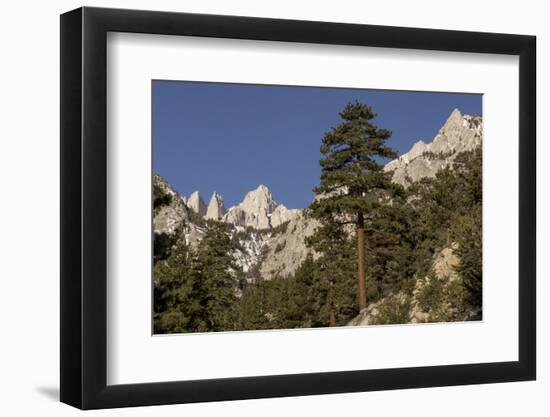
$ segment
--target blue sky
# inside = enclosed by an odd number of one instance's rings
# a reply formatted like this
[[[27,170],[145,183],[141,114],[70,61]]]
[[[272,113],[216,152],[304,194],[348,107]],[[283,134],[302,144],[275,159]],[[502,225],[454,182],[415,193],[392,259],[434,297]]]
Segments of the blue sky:
[[[482,95],[467,94],[417,92],[359,89],[273,86],[238,84],[170,81],[153,81],[152,115],[153,119],[153,169],[167,180],[183,196],[198,189],[207,204],[213,191],[221,193],[227,208],[241,201],[247,192],[262,184],[269,187],[277,201],[291,208],[302,208],[307,206],[313,198],[312,188],[318,184],[320,170],[318,162],[320,157],[319,148],[324,132],[340,123],[338,113],[349,101],[356,100],[370,105],[379,115],[372,121],[380,127],[390,129],[393,133],[387,143],[401,154],[408,151],[417,140],[431,141],[453,109],[457,108],[464,114],[482,114]]]

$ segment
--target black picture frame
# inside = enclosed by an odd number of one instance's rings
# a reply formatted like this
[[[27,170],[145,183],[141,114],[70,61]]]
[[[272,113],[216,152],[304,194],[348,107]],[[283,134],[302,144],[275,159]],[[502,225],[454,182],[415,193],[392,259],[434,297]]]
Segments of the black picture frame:
[[[536,376],[536,132],[536,38],[532,36],[348,24],[164,12],[93,8],[84,7],[61,15],[61,331],[61,401],[82,409],[89,409],[275,397],[533,380]],[[328,44],[519,55],[519,291],[519,361],[506,362],[264,376],[107,386],[107,291],[106,278],[107,210],[107,180],[106,41],[108,32],[122,32]]]

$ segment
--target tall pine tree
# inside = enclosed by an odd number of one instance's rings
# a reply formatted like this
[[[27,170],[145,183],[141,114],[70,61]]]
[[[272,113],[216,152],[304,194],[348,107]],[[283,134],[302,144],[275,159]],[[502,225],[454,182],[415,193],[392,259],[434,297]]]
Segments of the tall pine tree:
[[[381,199],[386,198],[388,190],[394,188],[390,178],[385,172],[379,158],[395,158],[397,153],[385,144],[392,134],[389,130],[377,127],[370,121],[377,116],[370,106],[355,101],[348,103],[339,114],[343,121],[324,135],[320,149],[322,156],[320,161],[321,171],[320,184],[313,191],[319,196],[310,207],[310,214],[322,223],[351,224],[355,225],[357,239],[358,265],[358,300],[359,310],[366,308],[365,245],[365,218],[379,206]]]

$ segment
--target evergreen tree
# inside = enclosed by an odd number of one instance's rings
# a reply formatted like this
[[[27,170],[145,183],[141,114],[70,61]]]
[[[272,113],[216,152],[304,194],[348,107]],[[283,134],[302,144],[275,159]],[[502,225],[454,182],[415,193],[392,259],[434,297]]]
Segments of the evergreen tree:
[[[154,269],[154,333],[173,333],[235,330],[239,328],[236,322],[240,272],[233,259],[235,247],[229,236],[228,226],[219,222],[211,221],[203,238],[199,243],[196,251],[192,252],[183,241],[178,241],[167,258],[156,263]]]
[[[204,318],[199,327],[198,331],[218,331],[233,330],[235,326],[237,296],[239,284],[239,269],[234,261],[233,254],[236,247],[229,234],[229,226],[220,222],[210,221],[206,232],[198,246],[193,269],[194,280],[202,289],[201,305],[204,313]]]
[[[153,256],[154,264],[161,260],[167,259],[170,255],[172,248],[176,244],[181,233],[178,228],[174,233],[170,234],[164,232],[158,233],[155,232],[154,235]]]
[[[461,201],[451,229],[451,238],[458,245],[454,252],[460,260],[456,270],[462,278],[468,293],[467,300],[472,305],[481,307],[482,301],[482,158],[481,147],[471,152],[465,152],[458,155],[454,163],[457,178],[461,185],[460,193]]]
[[[154,268],[154,333],[177,333],[194,331],[202,310],[200,304],[201,290],[193,278],[191,260],[187,245],[183,242],[178,242],[167,259],[157,263]]]
[[[239,302],[238,319],[238,323],[239,329],[245,330],[270,329],[269,313],[267,310],[265,301],[266,285],[262,282],[257,282],[257,283],[246,286],[243,290],[241,298]]]
[[[324,135],[320,149],[322,156],[320,161],[321,171],[320,184],[314,190],[319,197],[310,207],[311,215],[325,224],[333,223],[341,225],[354,224],[357,239],[358,289],[358,302],[360,311],[366,307],[365,252],[364,232],[365,228],[365,217],[376,210],[386,196],[386,192],[395,188],[390,178],[383,170],[380,158],[393,158],[398,155],[384,143],[392,135],[389,130],[377,127],[370,121],[377,116],[371,107],[356,101],[348,104],[339,114],[343,122]]]
[[[284,279],[287,287],[283,294],[286,300],[284,304],[285,308],[278,313],[278,317],[281,324],[284,328],[312,327],[315,314],[313,307],[314,302],[314,298],[311,291],[314,280],[315,268],[315,262],[310,254],[296,271],[294,275],[291,279]]]
[[[172,200],[172,195],[169,194],[164,191],[158,184],[154,184],[153,187],[153,207],[155,210],[163,206],[166,206],[171,204]]]
[[[307,241],[308,245],[322,255],[315,261],[312,273],[313,278],[309,292],[309,299],[313,307],[312,325],[316,327],[342,325],[356,314],[357,294],[357,280],[353,272],[356,265],[356,253],[353,243],[349,238],[344,226],[339,223],[327,223],[321,225]]]
[[[468,292],[467,301],[474,306],[481,306],[482,302],[482,213],[481,204],[477,204],[472,210],[458,218],[451,231],[453,239],[457,244],[457,248],[454,251],[459,258],[459,262],[455,269],[462,278],[464,285]]]
[[[412,245],[414,245],[414,241],[409,232],[409,212],[403,208],[401,199],[395,198],[391,205],[383,205],[370,215],[371,219],[365,230],[369,237],[367,244],[367,272],[368,296],[377,299],[399,288],[404,280],[412,278],[415,272],[411,265],[413,261]]]

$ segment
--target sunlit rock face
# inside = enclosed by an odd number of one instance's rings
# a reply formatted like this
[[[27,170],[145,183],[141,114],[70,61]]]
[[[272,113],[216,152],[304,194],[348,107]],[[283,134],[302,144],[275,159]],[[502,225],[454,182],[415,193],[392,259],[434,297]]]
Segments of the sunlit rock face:
[[[300,210],[290,210],[275,201],[271,192],[265,185],[260,185],[255,189],[248,192],[242,202],[235,206],[230,208],[221,220],[236,226],[249,227],[260,230],[273,228],[277,227],[286,222],[290,221]]]
[[[265,256],[261,263],[260,272],[263,279],[268,280],[276,276],[287,277],[292,275],[296,270],[306,259],[309,254],[312,254],[315,259],[318,255],[311,248],[306,245],[306,238],[312,236],[319,224],[316,220],[306,217],[302,210],[296,210],[291,219],[283,228],[271,237],[265,250]]]
[[[189,218],[188,210],[183,200],[178,194],[162,177],[157,174],[153,175],[153,185],[160,188],[164,193],[172,197],[169,203],[155,209],[153,219],[153,229],[155,233],[159,234],[161,233],[172,234],[179,230],[181,231]]]
[[[273,211],[270,216],[270,221],[271,227],[275,228],[293,219],[299,214],[301,210],[295,209],[288,209],[283,205],[279,203]]]
[[[218,220],[222,219],[226,212],[223,199],[221,195],[216,192],[214,192],[211,197],[210,201],[206,210],[205,218],[207,219]]]
[[[415,143],[409,152],[390,162],[383,168],[387,172],[392,172],[393,181],[406,187],[413,182],[425,177],[434,177],[438,171],[449,165],[460,152],[472,150],[481,145],[482,135],[482,116],[461,115],[459,110],[455,108],[445,123],[430,143],[426,143],[421,140]]]
[[[201,197],[199,191],[194,191],[187,199],[187,203],[186,203],[189,208],[199,215],[202,216],[206,215],[207,208],[204,202]]]

